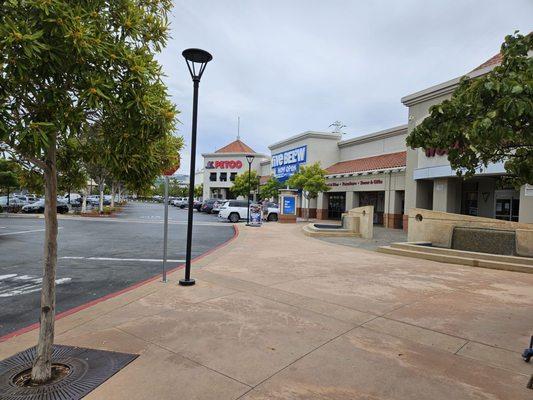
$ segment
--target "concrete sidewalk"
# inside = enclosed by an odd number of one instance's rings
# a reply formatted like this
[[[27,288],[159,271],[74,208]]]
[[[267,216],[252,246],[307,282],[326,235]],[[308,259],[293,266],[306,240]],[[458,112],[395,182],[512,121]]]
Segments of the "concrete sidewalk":
[[[198,261],[192,273],[198,284],[193,287],[181,287],[176,284],[184,271],[173,272],[167,284],[154,281],[61,319],[57,323],[57,343],[125,352],[139,353],[140,357],[89,395],[88,399],[366,399],[533,399],[533,391],[526,388],[533,366],[522,361],[519,353],[529,344],[529,335],[533,333],[533,275],[465,267],[387,255],[329,243],[304,236],[300,226],[270,223],[261,228],[240,227],[240,236],[225,247]],[[35,345],[37,333],[35,329],[0,344],[0,359]]]

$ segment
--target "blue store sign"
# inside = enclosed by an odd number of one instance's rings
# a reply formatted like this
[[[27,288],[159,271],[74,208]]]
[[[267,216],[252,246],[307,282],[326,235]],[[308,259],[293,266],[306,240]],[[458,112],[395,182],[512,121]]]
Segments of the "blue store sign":
[[[289,214],[293,215],[296,214],[296,201],[295,197],[283,197],[283,214]]]
[[[272,167],[275,177],[280,181],[285,181],[292,175],[298,171],[300,164],[304,164],[306,161],[307,146],[305,145],[300,147],[285,151],[284,152],[272,155]]]

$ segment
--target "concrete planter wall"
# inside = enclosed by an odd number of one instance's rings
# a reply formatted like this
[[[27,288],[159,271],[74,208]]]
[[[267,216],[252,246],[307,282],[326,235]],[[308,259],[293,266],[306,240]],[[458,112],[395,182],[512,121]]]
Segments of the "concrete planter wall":
[[[514,232],[516,236],[516,254],[522,256],[533,257],[533,224],[512,222],[480,217],[471,216],[416,208],[409,209],[409,219],[408,242],[431,242],[433,246],[451,248],[454,228],[458,227],[465,228],[470,228],[489,229]]]

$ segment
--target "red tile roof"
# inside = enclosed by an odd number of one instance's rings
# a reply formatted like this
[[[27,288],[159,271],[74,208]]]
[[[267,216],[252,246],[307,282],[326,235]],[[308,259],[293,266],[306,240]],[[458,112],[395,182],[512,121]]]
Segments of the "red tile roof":
[[[256,152],[240,140],[238,139],[229,144],[215,151],[215,153],[254,153]]]
[[[471,72],[485,68],[490,66],[494,66],[500,64],[502,61],[502,54],[500,53],[498,53],[477,67],[472,71]]]
[[[402,167],[406,167],[406,151],[387,154],[351,160],[339,162],[330,166],[326,170],[328,175],[359,172],[384,169]]]

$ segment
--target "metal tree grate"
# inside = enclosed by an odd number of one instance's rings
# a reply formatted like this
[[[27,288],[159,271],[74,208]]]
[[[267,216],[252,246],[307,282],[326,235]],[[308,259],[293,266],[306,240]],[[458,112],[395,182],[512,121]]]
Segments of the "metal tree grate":
[[[52,362],[67,365],[70,369],[70,373],[62,379],[56,382],[35,387],[18,387],[13,382],[15,377],[31,367],[36,354],[36,347],[30,348],[0,362],[0,399],[5,400],[75,400],[80,399],[96,388],[135,359],[139,355],[60,345],[53,345]]]

